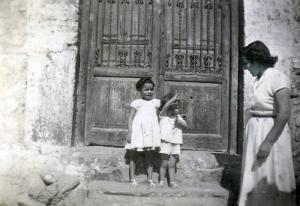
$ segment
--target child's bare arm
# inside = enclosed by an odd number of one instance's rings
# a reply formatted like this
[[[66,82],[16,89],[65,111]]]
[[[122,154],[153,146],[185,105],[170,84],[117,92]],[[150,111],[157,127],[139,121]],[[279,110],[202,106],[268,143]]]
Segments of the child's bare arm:
[[[128,121],[128,132],[127,139],[126,139],[128,143],[131,143],[132,125],[133,119],[135,115],[136,111],[136,109],[131,107],[131,108]]]
[[[181,128],[187,128],[187,123],[185,119],[180,115],[177,115],[176,120],[176,126],[180,127]]]
[[[161,116],[166,116],[167,114],[168,109],[175,100],[178,99],[178,95],[176,94],[172,97],[173,98],[169,100],[163,107],[159,114]]]

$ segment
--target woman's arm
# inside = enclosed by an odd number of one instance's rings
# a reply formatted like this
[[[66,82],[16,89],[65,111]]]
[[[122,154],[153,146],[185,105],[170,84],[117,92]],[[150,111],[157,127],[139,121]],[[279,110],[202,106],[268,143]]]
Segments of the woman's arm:
[[[131,143],[132,127],[132,125],[133,119],[136,113],[136,109],[132,107],[131,108],[128,121],[128,129],[127,142],[130,143]]]
[[[278,102],[279,110],[279,111],[276,118],[274,120],[274,124],[272,128],[267,136],[267,141],[272,141],[270,142],[275,143],[281,134],[289,118],[290,114],[290,90],[286,88],[284,88],[275,93],[275,102]]]
[[[161,116],[166,116],[167,114],[168,109],[171,105],[178,97],[178,95],[176,94],[172,97],[173,98],[169,100],[163,107],[159,114]]]
[[[274,120],[274,124],[273,126],[267,135],[267,136],[260,147],[257,157],[260,158],[267,157],[273,145],[278,139],[282,132],[289,118],[290,114],[290,90],[287,88],[283,88],[275,93],[274,95],[275,99],[274,101],[278,103],[279,109],[277,116]]]

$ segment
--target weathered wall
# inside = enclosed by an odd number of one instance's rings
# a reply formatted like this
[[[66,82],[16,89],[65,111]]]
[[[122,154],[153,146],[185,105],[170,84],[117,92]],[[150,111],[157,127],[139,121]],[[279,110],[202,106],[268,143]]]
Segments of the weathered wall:
[[[68,145],[71,139],[73,104],[73,96],[77,47],[78,25],[78,9],[79,5],[78,0],[65,0],[61,1],[53,0],[50,1],[46,0],[27,0],[27,36],[26,51],[28,56],[27,63],[27,83],[26,106],[26,124],[25,126],[26,138],[30,140],[46,142],[51,144]]]
[[[24,133],[24,119],[26,86],[27,64],[27,57],[25,45],[26,39],[26,27],[27,23],[26,18],[27,13],[26,8],[26,2],[15,0],[2,0],[0,3],[0,97],[1,101],[0,108],[0,143],[14,144],[18,142],[22,141]]]
[[[291,123],[293,134],[292,132],[294,139],[294,162],[296,174],[296,178],[297,185],[299,185],[300,187],[300,61],[296,60],[294,63],[292,75],[291,74],[293,84],[292,87],[292,103],[293,109],[291,119]],[[299,193],[299,199],[298,197],[300,203],[300,195]]]
[[[77,48],[79,0],[28,0],[24,1],[14,0],[0,0],[0,7],[0,135],[0,205],[2,205],[1,198],[5,195],[10,195],[11,199],[15,198],[13,187],[20,189],[29,186],[28,183],[35,183],[31,178],[36,179],[40,171],[50,171],[54,170],[65,173],[80,170],[75,166],[68,167],[68,147],[56,147],[40,149],[37,145],[56,145],[69,146],[71,138],[75,71]]]
[[[61,1],[51,0],[29,0],[25,1],[9,0],[1,0],[0,5],[0,73],[0,90],[1,100],[0,113],[1,143],[10,144],[17,143],[23,143],[25,133],[27,143],[39,140],[48,144],[69,145],[71,138],[75,69],[77,50],[78,22],[78,14],[79,0],[65,0]]]
[[[292,68],[292,61],[296,58],[300,58],[300,37],[300,27],[299,22],[296,21],[295,16],[295,4],[296,0],[273,0],[269,1],[251,0],[244,0],[245,26],[245,43],[247,44],[253,41],[258,40],[262,40],[270,48],[272,55],[278,55],[279,61],[276,65],[277,68],[283,71],[289,75]]]
[[[262,40],[270,49],[272,55],[278,56],[279,60],[275,67],[290,76],[292,80],[293,66],[295,61],[299,61],[300,57],[300,23],[297,18],[296,11],[298,10],[296,6],[300,3],[296,0],[272,0],[268,1],[254,0],[244,0],[245,24],[245,43],[246,45],[256,40]],[[299,120],[300,111],[298,111],[299,105],[294,104],[292,99],[292,108],[290,125],[293,130],[293,136],[294,140],[300,139],[297,136],[295,130],[300,128],[295,126],[296,115]],[[248,97],[250,90],[250,84],[253,79],[250,73],[246,71],[244,76],[245,82],[245,93],[244,104],[245,114],[249,107],[248,102]],[[296,174],[300,175],[300,161],[295,157],[295,166]],[[299,147],[299,143],[294,141],[294,150]]]

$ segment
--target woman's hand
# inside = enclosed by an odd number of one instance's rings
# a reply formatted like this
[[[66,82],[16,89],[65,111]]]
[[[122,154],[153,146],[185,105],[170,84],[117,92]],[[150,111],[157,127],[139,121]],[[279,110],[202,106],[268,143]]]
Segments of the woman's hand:
[[[269,155],[271,151],[273,144],[272,142],[266,139],[262,142],[262,143],[259,148],[259,150],[256,156],[256,158],[253,163],[252,168],[251,170],[254,171],[258,169],[265,161]]]
[[[273,145],[274,144],[270,141],[266,139],[266,141],[265,139],[261,145],[260,144],[259,150],[257,154],[257,160],[261,160],[262,162],[268,157]]]

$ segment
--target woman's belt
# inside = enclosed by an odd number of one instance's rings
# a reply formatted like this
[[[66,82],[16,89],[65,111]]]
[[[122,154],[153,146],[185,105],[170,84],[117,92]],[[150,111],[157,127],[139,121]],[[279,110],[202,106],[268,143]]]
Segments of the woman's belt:
[[[277,116],[278,115],[270,114],[251,114],[252,117],[263,118],[276,118]]]
[[[274,112],[264,111],[250,111],[250,113],[252,117],[265,118],[273,118],[278,116],[275,114],[272,113]]]

